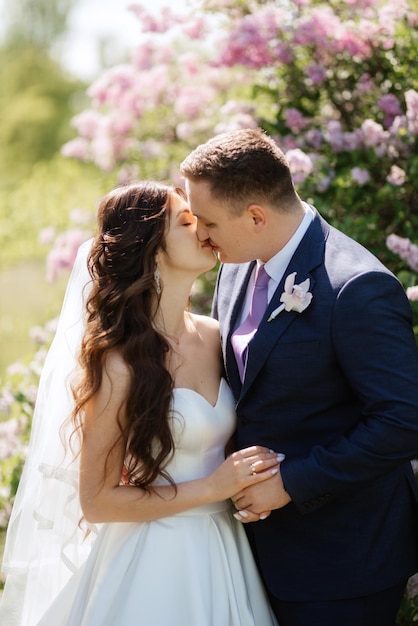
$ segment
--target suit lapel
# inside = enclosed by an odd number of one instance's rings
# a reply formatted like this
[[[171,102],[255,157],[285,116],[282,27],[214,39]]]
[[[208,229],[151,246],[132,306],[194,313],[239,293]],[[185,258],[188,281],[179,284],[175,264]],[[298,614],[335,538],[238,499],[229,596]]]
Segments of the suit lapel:
[[[234,353],[230,339],[231,335],[237,324],[237,320],[242,308],[246,293],[249,280],[255,264],[255,260],[253,262],[244,264],[237,266],[237,272],[232,284],[227,285],[232,288],[231,299],[231,305],[227,312],[223,325],[229,331],[223,335],[223,352],[226,358],[229,382],[234,392],[235,397],[238,397],[241,387],[241,381]]]
[[[267,321],[270,315],[280,304],[280,297],[283,292],[285,279],[289,274],[296,272],[295,282],[299,284],[309,277],[310,281],[309,290],[315,299],[315,280],[311,273],[323,260],[325,239],[329,231],[329,225],[317,214],[293,256],[285,272],[283,277],[270,302],[266,312],[255,336],[249,345],[247,366],[245,378],[241,389],[240,398],[242,398],[248,390],[277,342],[293,321],[301,314],[294,311],[287,312],[283,310],[272,322]]]

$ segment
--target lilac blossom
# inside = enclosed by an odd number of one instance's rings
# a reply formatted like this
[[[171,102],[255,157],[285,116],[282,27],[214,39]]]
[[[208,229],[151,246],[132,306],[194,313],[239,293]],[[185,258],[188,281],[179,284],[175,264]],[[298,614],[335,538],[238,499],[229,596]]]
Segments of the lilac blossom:
[[[369,173],[366,169],[358,167],[355,167],[351,169],[351,177],[354,182],[360,186],[362,186],[368,182],[369,182],[371,178]]]
[[[40,231],[38,238],[39,243],[42,245],[46,245],[51,244],[55,237],[55,228],[51,226],[44,228]]]
[[[266,7],[253,14],[245,15],[231,30],[222,47],[219,63],[228,66],[243,64],[251,68],[260,68],[268,65],[284,51],[277,39],[281,24],[285,22],[286,12],[282,9],[271,7]]]
[[[403,169],[396,165],[392,165],[389,173],[386,179],[390,184],[397,186],[402,186],[405,182],[406,178],[406,174]]]
[[[405,92],[405,99],[407,108],[406,115],[408,127],[409,132],[415,136],[418,136],[418,92],[412,89]]]
[[[7,384],[1,391],[0,400],[0,415],[3,415],[7,417],[11,414],[12,407],[15,400],[15,397],[10,388]]]
[[[307,125],[307,121],[300,111],[294,108],[289,108],[284,110],[285,121],[286,125],[292,132],[297,133],[304,129]]]
[[[331,7],[325,6],[318,8],[314,8],[311,13],[305,19],[301,21],[294,37],[294,44],[298,44],[302,46],[316,46],[320,49],[325,44],[335,38],[335,34],[340,30],[340,18],[336,16]]]
[[[181,20],[172,11],[169,7],[162,7],[158,16],[157,16],[146,10],[146,8],[138,4],[134,4],[130,6],[130,10],[134,13],[141,23],[142,31],[152,33],[165,33],[175,24]]]
[[[87,230],[78,228],[73,228],[59,236],[54,242],[54,246],[49,253],[47,259],[47,278],[48,282],[53,282],[63,270],[70,270],[73,265],[80,245],[91,237],[91,232]]]
[[[365,119],[361,126],[362,136],[363,142],[366,147],[374,147],[379,146],[383,144],[387,141],[388,134],[385,130],[382,125],[378,123],[371,119]]]
[[[391,126],[396,116],[402,115],[402,110],[400,102],[398,98],[394,95],[389,93],[382,95],[378,101],[379,108],[383,111],[385,115],[384,120],[384,126],[387,128]]]
[[[418,271],[418,246],[412,243],[409,238],[403,238],[395,234],[392,234],[387,237],[386,242],[388,249],[395,253],[402,259],[406,261],[413,271]]]
[[[322,85],[325,81],[327,76],[327,72],[324,66],[320,65],[308,65],[306,69],[307,74],[310,80],[312,81],[313,85],[318,86]]]
[[[407,296],[410,301],[418,301],[418,286],[411,286],[413,287],[408,287],[406,291]]]
[[[22,429],[20,421],[14,417],[0,423],[0,461],[14,456],[22,451],[21,433]]]
[[[312,173],[313,169],[313,164],[311,158],[305,153],[299,149],[294,149],[286,151],[286,157],[288,161],[292,177],[296,185],[304,182],[308,176]]]

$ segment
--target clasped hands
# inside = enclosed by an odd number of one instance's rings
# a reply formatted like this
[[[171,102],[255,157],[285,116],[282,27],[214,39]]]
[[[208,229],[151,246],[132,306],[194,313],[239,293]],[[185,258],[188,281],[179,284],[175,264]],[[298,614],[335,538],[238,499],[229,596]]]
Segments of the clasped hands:
[[[236,452],[235,455],[247,455],[249,451],[253,451],[258,450],[256,454],[257,458],[251,457],[250,471],[256,477],[258,473],[264,475],[266,459],[272,468],[271,475],[259,482],[255,482],[236,493],[231,499],[234,506],[237,510],[233,517],[244,523],[253,522],[266,519],[270,514],[272,510],[283,507],[291,501],[289,494],[285,491],[280,471],[280,464],[285,459],[285,455],[281,453],[276,453],[260,446],[257,446]]]

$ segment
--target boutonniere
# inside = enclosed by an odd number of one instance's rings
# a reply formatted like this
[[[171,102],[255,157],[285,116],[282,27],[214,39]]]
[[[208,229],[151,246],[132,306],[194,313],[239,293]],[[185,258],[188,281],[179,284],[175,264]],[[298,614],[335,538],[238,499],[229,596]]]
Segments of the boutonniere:
[[[284,291],[281,295],[280,299],[281,305],[273,311],[267,321],[269,322],[275,319],[283,309],[288,312],[293,311],[301,313],[308,307],[312,299],[312,293],[309,292],[310,280],[309,278],[298,285],[295,282],[296,272],[294,272],[285,279]]]

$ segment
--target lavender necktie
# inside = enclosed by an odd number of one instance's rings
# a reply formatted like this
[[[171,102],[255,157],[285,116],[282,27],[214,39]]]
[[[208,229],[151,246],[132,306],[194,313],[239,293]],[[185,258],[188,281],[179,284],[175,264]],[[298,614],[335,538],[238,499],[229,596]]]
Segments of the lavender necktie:
[[[267,307],[268,301],[268,282],[270,277],[264,269],[264,265],[260,265],[258,269],[253,291],[249,314],[244,321],[233,333],[231,339],[241,379],[243,382],[247,355],[247,347],[255,333]]]

